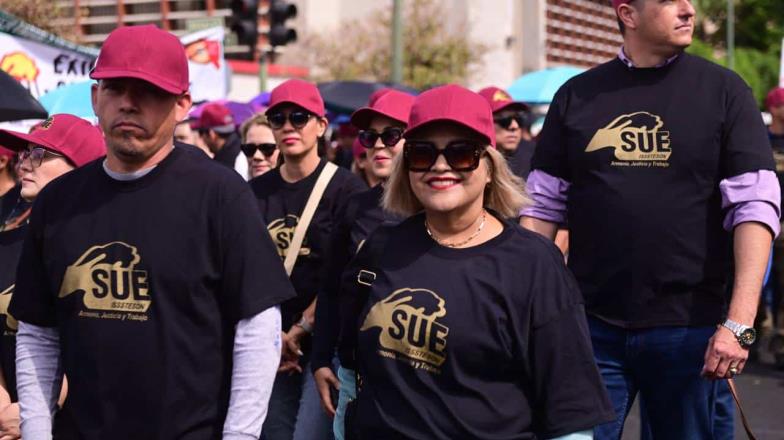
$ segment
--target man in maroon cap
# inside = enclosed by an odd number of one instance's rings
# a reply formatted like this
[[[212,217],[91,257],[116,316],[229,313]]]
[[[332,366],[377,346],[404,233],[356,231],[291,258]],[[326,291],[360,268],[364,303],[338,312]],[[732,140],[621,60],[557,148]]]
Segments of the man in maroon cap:
[[[569,263],[585,298],[595,356],[619,418],[594,430],[598,439],[620,439],[624,419],[638,393],[655,439],[717,438],[715,401],[723,379],[742,372],[755,336],[753,325],[772,239],[779,234],[780,194],[769,141],[751,90],[736,73],[684,52],[691,43],[696,12],[690,0],[613,0],[624,41],[617,58],[571,79],[556,93],[538,141],[527,186],[535,203],[523,211],[523,225],[553,239],[558,224],[568,224],[570,235]],[[734,262],[734,280],[729,278]]]
[[[494,120],[497,146],[507,159],[512,171],[523,179],[527,178],[530,168],[530,162],[534,152],[535,144],[530,137],[530,108],[525,103],[513,100],[506,91],[497,87],[491,86],[477,92],[490,103]]]
[[[240,150],[241,140],[237,132],[234,119],[230,111],[225,105],[218,102],[206,104],[203,108],[198,121],[198,134],[213,155],[213,159],[224,165],[237,170],[241,176],[247,176],[247,161]]]
[[[56,114],[37,125],[31,133],[27,134],[6,130],[0,131],[0,143],[7,146],[19,155],[20,197],[28,203],[32,203],[44,187],[58,177],[105,155],[106,151],[102,134],[99,129],[83,119],[67,114]],[[0,436],[12,438],[14,433],[18,434],[19,408],[16,383],[15,350],[18,324],[14,316],[8,313],[8,306],[14,292],[16,269],[21,254],[23,241],[28,231],[29,209],[13,223],[6,223],[0,235],[0,286],[0,314],[2,318],[2,333],[0,345],[0,373],[2,377],[0,396]]]
[[[118,27],[106,38],[91,76],[99,82],[92,88],[92,102],[107,144],[106,159],[92,162],[49,184],[38,196],[31,215],[29,231],[22,251],[10,313],[19,321],[17,371],[23,438],[51,439],[56,396],[63,373],[68,377],[69,393],[54,431],[55,438],[108,439],[231,439],[258,438],[273,378],[279,361],[280,333],[278,303],[294,295],[269,238],[260,232],[263,225],[249,188],[238,175],[195,151],[173,145],[174,127],[190,110],[188,70],[184,48],[175,36],[151,26]]]
[[[316,86],[308,81],[290,79],[272,90],[266,116],[284,161],[282,165],[252,180],[250,184],[256,196],[262,215],[298,296],[281,304],[283,336],[283,362],[275,382],[269,408],[269,415],[264,425],[263,436],[266,440],[317,440],[330,438],[329,419],[321,410],[318,397],[308,365],[311,357],[311,336],[315,320],[316,296],[323,283],[323,269],[332,254],[328,245],[328,239],[336,223],[339,210],[353,194],[367,187],[349,171],[319,158],[317,149],[319,138],[324,136],[327,124],[324,103]]]

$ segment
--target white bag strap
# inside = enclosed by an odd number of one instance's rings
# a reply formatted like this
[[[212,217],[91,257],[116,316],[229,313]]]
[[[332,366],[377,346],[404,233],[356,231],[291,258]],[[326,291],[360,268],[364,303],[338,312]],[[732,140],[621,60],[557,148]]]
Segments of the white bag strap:
[[[290,246],[288,250],[284,261],[284,265],[287,275],[291,276],[294,267],[298,257],[300,249],[313,216],[328,185],[338,168],[334,163],[327,162],[320,174],[310,194],[298,223]]]

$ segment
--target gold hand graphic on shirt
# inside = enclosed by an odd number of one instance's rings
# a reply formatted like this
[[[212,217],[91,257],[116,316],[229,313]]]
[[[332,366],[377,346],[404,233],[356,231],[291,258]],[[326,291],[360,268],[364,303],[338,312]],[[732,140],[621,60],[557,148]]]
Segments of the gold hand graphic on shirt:
[[[647,112],[642,111],[619,116],[606,126],[595,133],[585,151],[591,152],[606,148],[613,148],[615,157],[620,161],[667,161],[672,153],[670,146],[670,133],[661,129],[664,123],[660,117]]]
[[[18,328],[18,322],[8,311],[9,306],[11,301],[15,285],[12,285],[0,293],[0,315],[6,315],[6,327],[12,330],[16,331]]]

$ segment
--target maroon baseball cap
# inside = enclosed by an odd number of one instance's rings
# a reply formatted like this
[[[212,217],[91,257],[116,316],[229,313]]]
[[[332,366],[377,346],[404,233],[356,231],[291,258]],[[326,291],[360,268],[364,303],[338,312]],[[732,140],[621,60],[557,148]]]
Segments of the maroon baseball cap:
[[[404,135],[405,138],[413,131],[431,123],[450,121],[466,127],[474,131],[485,139],[487,143],[495,147],[495,128],[491,108],[488,102],[480,95],[460,86],[452,84],[431,89],[417,96],[414,100],[411,110],[407,129]]]
[[[395,90],[387,90],[383,95],[379,97],[372,103],[354,112],[351,117],[351,123],[359,129],[368,129],[374,117],[379,116],[384,116],[399,122],[403,124],[407,124],[411,109],[414,101],[414,97],[406,93]]]
[[[73,164],[78,167],[106,155],[106,149],[103,135],[99,129],[84,119],[68,114],[56,114],[35,126],[32,132],[28,134],[9,130],[0,130],[0,144],[15,151],[19,151],[26,148],[30,143],[41,146],[47,149],[64,155]]]
[[[230,111],[225,105],[218,103],[207,103],[202,109],[197,126],[198,129],[209,129],[222,134],[230,133],[235,131],[235,121]]]
[[[187,59],[183,45],[176,36],[153,25],[119,27],[111,32],[104,42],[95,65],[90,74],[91,79],[134,78],[146,81],[169,93],[178,95],[189,90],[189,77]]]
[[[0,156],[11,157],[15,154],[15,152],[4,147],[0,146]]]
[[[373,92],[370,96],[368,100],[368,106],[372,107],[378,99],[384,95],[388,92],[394,90],[394,89],[388,87],[384,87]]]
[[[270,102],[265,114],[269,114],[272,109],[279,105],[287,103],[294,104],[322,118],[325,113],[325,108],[323,100],[318,89],[315,84],[299,79],[289,79],[272,90],[270,97]]]
[[[784,104],[784,88],[780,87],[776,87],[769,92],[766,97],[765,102],[765,106],[769,109],[773,107],[777,107]]]
[[[489,102],[493,113],[507,109],[515,109],[521,111],[529,111],[529,106],[522,102],[513,100],[509,94],[504,89],[492,86],[480,90],[478,93]]]

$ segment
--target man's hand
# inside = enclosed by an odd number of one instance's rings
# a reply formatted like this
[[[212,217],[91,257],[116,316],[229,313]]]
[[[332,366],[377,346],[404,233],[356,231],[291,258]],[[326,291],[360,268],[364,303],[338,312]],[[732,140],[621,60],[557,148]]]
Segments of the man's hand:
[[[729,378],[734,375],[728,371],[732,366],[738,370],[735,374],[741,373],[748,357],[748,350],[742,347],[736,337],[730,330],[723,326],[719,326],[717,330],[711,338],[708,345],[705,355],[705,363],[702,372],[703,376],[710,379],[716,379]]]
[[[302,354],[299,343],[299,338],[290,336],[291,329],[290,332],[282,332],[281,339],[281,361],[277,372],[288,372],[292,375],[294,371],[302,373],[302,369],[299,363],[299,358]],[[294,326],[292,329],[298,327]]]
[[[19,407],[18,403],[13,403],[4,407],[0,412],[0,440],[15,440],[21,438],[20,429]]]
[[[321,405],[324,411],[331,417],[335,417],[335,409],[332,402],[330,386],[338,390],[340,389],[340,382],[329,367],[322,367],[314,372],[314,378],[321,400]]]

